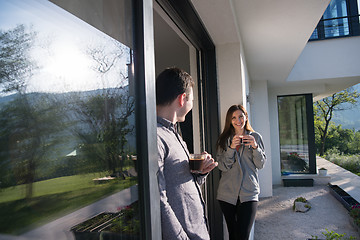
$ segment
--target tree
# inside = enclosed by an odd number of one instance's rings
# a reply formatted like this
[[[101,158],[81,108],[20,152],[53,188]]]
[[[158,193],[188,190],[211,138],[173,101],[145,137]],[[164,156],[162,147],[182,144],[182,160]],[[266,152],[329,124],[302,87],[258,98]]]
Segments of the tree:
[[[354,134],[354,136],[353,140],[349,145],[350,150],[350,154],[359,154],[360,152],[360,131],[356,131]]]
[[[336,149],[342,153],[346,154],[350,154],[352,152],[351,147],[351,145],[354,140],[354,136],[355,134],[353,130],[349,129],[343,129],[341,125],[336,126],[332,125],[329,128],[324,149],[326,149],[324,151],[325,153],[327,149],[337,148]]]
[[[83,127],[74,129],[75,134],[84,142],[81,146],[88,160],[96,165],[96,161],[99,160],[106,163],[108,170],[114,173],[116,169],[120,156],[124,155],[124,150],[127,143],[126,136],[134,131],[134,125],[130,123],[129,118],[133,115],[135,108],[135,98],[129,94],[128,77],[121,67],[124,65],[120,62],[128,58],[128,48],[115,40],[105,41],[108,44],[88,48],[87,53],[93,60],[94,64],[93,69],[98,73],[103,85],[101,89],[80,98],[71,104],[78,119],[83,123]],[[116,78],[117,86],[110,86],[114,79]],[[120,172],[122,172],[121,165]]]
[[[319,134],[321,144],[319,152],[320,156],[324,155],[325,149],[325,145],[329,128],[334,111],[339,111],[351,108],[355,106],[360,95],[357,91],[352,88],[348,88],[340,92],[332,94],[331,96],[325,98],[314,103],[315,123],[316,132]]]

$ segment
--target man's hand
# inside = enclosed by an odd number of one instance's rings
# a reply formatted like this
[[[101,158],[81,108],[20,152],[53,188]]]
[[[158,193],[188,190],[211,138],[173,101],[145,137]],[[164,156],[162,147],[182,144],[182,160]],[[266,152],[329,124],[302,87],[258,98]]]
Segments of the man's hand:
[[[213,170],[214,168],[218,166],[218,162],[214,162],[216,161],[212,158],[211,154],[206,153],[208,152],[204,152],[201,154],[206,154],[203,167],[202,172],[202,174],[206,174]]]

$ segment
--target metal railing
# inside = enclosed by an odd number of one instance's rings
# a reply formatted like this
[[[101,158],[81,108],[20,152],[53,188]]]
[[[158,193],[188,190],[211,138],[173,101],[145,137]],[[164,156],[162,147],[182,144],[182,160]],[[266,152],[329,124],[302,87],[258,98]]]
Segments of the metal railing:
[[[340,17],[325,19],[321,19],[318,24],[311,36],[309,41],[316,40],[321,40],[334,38],[354,36],[360,36],[360,14],[357,15]]]

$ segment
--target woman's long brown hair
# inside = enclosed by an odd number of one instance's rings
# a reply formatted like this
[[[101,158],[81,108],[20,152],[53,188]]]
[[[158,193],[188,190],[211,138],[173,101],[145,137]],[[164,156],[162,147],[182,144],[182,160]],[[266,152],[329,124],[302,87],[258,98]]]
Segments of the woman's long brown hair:
[[[228,139],[235,134],[235,130],[233,126],[232,125],[232,116],[235,111],[239,110],[245,114],[246,118],[245,129],[251,132],[255,132],[254,131],[249,122],[248,118],[248,114],[245,108],[241,105],[232,105],[228,110],[226,116],[224,129],[222,133],[220,135],[217,141],[216,147],[219,149],[226,150],[227,145],[226,147],[227,141]]]

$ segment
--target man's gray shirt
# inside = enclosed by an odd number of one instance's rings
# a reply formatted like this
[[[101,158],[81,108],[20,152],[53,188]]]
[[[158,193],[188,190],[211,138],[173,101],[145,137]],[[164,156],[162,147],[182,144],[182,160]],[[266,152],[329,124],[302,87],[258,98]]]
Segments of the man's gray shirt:
[[[199,184],[204,184],[206,176],[194,175],[190,173],[189,164],[189,153],[186,144],[181,137],[176,131],[175,125],[163,118],[157,117],[158,161],[159,166],[158,173],[158,180],[160,195],[161,212],[162,234],[162,238],[167,240],[178,239],[188,239],[197,240],[210,239],[207,228],[205,214],[204,205]]]

